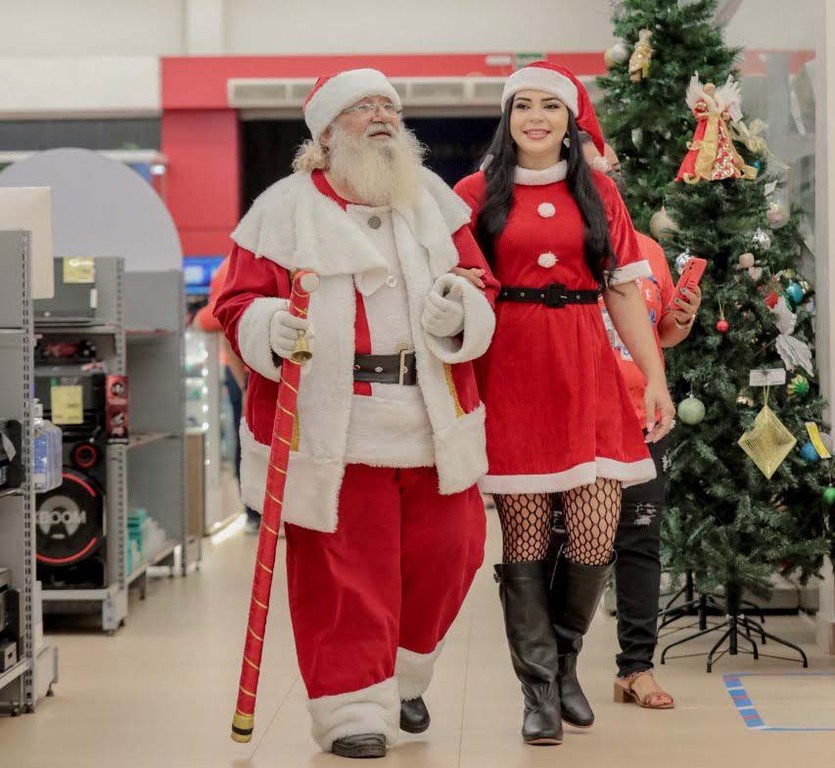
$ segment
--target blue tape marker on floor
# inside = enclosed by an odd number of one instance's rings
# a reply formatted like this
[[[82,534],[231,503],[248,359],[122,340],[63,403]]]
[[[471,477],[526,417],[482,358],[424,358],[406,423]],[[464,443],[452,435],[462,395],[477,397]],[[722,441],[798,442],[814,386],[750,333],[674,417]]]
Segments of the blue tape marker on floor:
[[[742,677],[810,677],[835,676],[835,672],[811,672],[809,673],[785,673],[781,674],[767,673],[743,673],[723,676],[723,681],[735,707],[742,718],[747,728],[771,732],[811,733],[822,732],[835,732],[835,727],[782,727],[766,725],[754,705],[744,686]]]

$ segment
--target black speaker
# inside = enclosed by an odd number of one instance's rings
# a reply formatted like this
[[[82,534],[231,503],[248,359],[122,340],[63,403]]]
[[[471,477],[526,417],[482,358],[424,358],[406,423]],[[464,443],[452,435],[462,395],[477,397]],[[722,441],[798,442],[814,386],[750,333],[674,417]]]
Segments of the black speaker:
[[[64,383],[69,379],[82,388],[83,420],[80,424],[61,425],[63,436],[63,465],[61,486],[49,492],[37,495],[36,532],[37,575],[46,589],[102,588],[107,586],[106,505],[107,471],[105,421],[105,374],[101,371],[71,364],[36,367],[36,392],[42,400],[46,417],[51,414],[50,394],[53,381]]]

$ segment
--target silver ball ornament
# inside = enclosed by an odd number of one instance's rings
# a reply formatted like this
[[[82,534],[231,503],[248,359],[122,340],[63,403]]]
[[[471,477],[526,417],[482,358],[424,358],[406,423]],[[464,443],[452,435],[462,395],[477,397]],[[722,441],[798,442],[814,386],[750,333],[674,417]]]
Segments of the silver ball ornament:
[[[605,52],[604,57],[604,62],[609,69],[626,62],[629,58],[631,54],[631,48],[625,43],[621,41],[616,43]]]
[[[766,215],[769,226],[774,230],[779,229],[787,224],[789,219],[789,215],[784,204],[774,201],[769,204]]]
[[[692,257],[689,251],[685,251],[677,256],[675,263],[675,267],[678,274],[681,275],[683,272],[686,264]]]

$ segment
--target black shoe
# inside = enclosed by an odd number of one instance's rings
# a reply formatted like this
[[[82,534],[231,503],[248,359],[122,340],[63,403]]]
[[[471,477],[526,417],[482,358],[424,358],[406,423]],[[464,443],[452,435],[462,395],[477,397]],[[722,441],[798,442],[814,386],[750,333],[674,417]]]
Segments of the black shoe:
[[[381,758],[387,755],[386,740],[384,734],[357,734],[343,737],[334,741],[330,751],[335,755],[342,757],[360,759]]]
[[[524,743],[534,745],[556,745],[562,742],[563,735],[556,679],[558,668],[558,654],[556,641],[551,624],[548,603],[548,594],[550,571],[544,561],[509,563],[494,566],[504,613],[506,632],[514,670],[521,684],[524,698],[524,711],[522,733]]]
[[[558,681],[562,715],[564,721],[578,728],[590,728],[594,722],[594,713],[579,683],[576,670],[577,658],[583,644],[583,639],[597,610],[602,593],[614,566],[614,557],[608,566],[590,566],[571,562],[562,555],[558,561],[552,582],[551,595],[551,614],[560,656]]]
[[[419,734],[425,732],[429,727],[431,720],[428,710],[421,696],[415,699],[401,701],[400,718],[400,729],[411,734]]]

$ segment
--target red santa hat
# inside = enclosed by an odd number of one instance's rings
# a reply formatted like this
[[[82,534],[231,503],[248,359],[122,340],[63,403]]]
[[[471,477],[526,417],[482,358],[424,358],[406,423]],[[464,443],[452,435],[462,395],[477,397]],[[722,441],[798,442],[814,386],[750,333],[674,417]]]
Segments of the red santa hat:
[[[585,87],[571,71],[558,65],[543,61],[539,61],[521,68],[508,77],[503,90],[501,104],[503,111],[508,100],[520,91],[529,89],[543,91],[559,98],[575,116],[579,129],[587,133],[601,154],[604,153],[605,144],[600,126],[591,100]]]
[[[364,98],[372,96],[379,96],[387,98],[397,107],[401,107],[400,97],[395,89],[382,72],[374,69],[365,68],[350,70],[319,78],[304,103],[303,108],[305,121],[314,139],[317,140],[321,134],[343,110]]]

